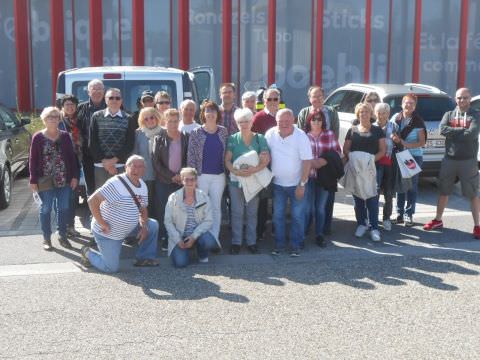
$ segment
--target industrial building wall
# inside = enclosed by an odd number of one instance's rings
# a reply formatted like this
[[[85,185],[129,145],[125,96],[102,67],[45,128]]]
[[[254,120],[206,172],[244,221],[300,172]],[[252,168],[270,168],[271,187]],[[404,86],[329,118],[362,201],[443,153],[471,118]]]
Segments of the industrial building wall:
[[[181,67],[185,68],[203,65],[214,66],[217,82],[234,81],[242,91],[247,87],[274,82],[283,89],[287,104],[296,110],[305,105],[308,86],[319,82],[327,92],[348,82],[419,82],[434,85],[452,94],[458,86],[472,87],[474,94],[480,93],[480,0],[199,0],[1,0],[0,5],[0,85],[0,103],[26,111],[52,104],[55,80],[58,70],[94,65],[151,65]]]

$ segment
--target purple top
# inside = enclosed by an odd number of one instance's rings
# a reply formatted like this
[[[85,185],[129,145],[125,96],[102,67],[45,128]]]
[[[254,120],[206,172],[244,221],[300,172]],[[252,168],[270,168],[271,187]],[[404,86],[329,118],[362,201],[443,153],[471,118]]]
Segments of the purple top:
[[[168,165],[169,169],[172,173],[179,174],[182,166],[182,157],[181,138],[176,139],[178,140],[172,140],[169,145],[169,161]]]
[[[44,167],[45,157],[43,153],[44,144],[47,139],[42,132],[37,132],[32,138],[30,153],[29,167],[30,175],[30,184],[38,184],[38,179],[44,175],[43,171]],[[66,181],[68,185],[73,177],[79,180],[79,170],[78,161],[74,151],[71,139],[68,133],[64,131],[60,131],[60,152],[66,167]]]
[[[223,173],[223,169],[224,149],[223,145],[218,135],[218,130],[213,134],[208,133],[204,129],[206,136],[205,143],[203,149],[202,174],[213,174],[217,175]]]

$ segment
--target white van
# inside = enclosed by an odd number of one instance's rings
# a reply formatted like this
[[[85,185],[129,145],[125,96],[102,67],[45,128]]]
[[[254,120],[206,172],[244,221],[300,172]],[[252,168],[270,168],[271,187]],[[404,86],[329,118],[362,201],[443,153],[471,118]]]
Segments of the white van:
[[[57,81],[56,98],[60,98],[65,94],[74,94],[81,102],[88,99],[87,85],[90,80],[97,78],[103,81],[106,90],[111,87],[119,88],[122,93],[124,109],[129,112],[137,111],[137,101],[144,90],[150,90],[155,93],[161,90],[166,91],[172,98],[171,108],[178,108],[180,103],[185,99],[193,99],[198,105],[205,99],[216,99],[215,83],[212,67],[197,67],[187,71],[172,68],[141,66],[109,66],[107,67],[89,67],[66,70],[59,73]]]

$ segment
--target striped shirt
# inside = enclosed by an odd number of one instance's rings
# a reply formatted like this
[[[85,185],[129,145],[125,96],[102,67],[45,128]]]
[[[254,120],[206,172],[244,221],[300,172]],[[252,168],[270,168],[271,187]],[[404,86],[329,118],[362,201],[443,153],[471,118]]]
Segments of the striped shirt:
[[[195,217],[195,205],[197,204],[191,205],[189,205],[185,204],[185,206],[187,214],[186,222],[184,230],[183,237],[185,238],[191,235],[194,231],[198,224],[197,223]]]
[[[99,190],[100,194],[106,199],[100,204],[100,212],[103,219],[110,225],[110,231],[107,235],[102,233],[100,225],[93,218],[92,225],[92,230],[97,233],[114,240],[123,240],[135,229],[139,221],[139,210],[134,200],[125,186],[116,175],[107,181]],[[140,187],[133,185],[125,174],[120,175],[128,184],[139,200],[142,207],[148,207],[148,194],[147,187],[144,181],[140,179]]]

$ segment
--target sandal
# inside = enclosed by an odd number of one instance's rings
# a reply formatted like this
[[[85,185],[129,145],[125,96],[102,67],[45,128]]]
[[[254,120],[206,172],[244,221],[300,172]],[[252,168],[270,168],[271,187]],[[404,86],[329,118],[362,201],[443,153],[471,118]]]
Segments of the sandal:
[[[136,267],[155,267],[159,266],[159,261],[154,259],[138,259],[133,265]]]

